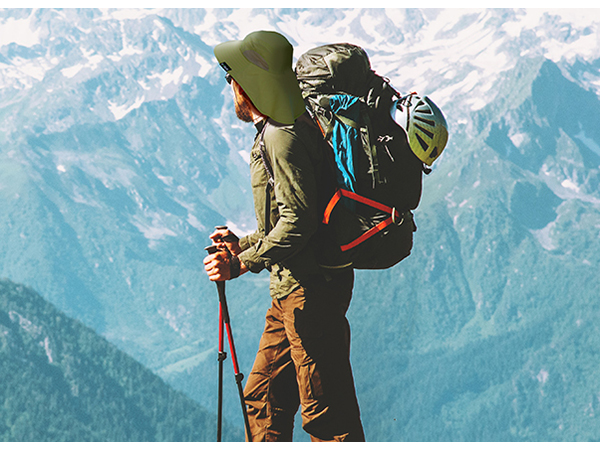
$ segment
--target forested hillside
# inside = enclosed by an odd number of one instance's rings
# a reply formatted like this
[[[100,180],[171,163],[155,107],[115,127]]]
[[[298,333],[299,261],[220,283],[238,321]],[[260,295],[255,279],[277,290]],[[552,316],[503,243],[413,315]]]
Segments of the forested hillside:
[[[216,418],[197,404],[169,387],[158,377],[79,322],[67,317],[33,291],[21,285],[2,279],[0,283],[0,410],[0,441],[211,441],[215,439]],[[240,439],[240,432],[229,427],[228,438]]]

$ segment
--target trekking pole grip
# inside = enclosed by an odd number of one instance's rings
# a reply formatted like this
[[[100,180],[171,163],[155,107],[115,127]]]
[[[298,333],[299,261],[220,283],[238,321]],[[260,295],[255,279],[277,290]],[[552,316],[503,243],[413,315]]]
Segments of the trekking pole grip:
[[[225,323],[229,323],[229,317],[228,310],[226,305],[225,296],[225,281],[216,281],[217,288],[220,302],[222,306],[223,322]],[[212,245],[204,248],[209,254],[213,254],[219,251],[218,245]]]

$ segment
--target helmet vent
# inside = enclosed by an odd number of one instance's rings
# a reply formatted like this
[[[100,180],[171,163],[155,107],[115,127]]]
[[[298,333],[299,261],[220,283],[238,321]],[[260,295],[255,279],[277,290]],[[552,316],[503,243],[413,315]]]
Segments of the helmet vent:
[[[427,114],[429,115],[433,114],[431,109],[426,105],[419,105],[415,110],[416,112],[421,113]]]
[[[421,131],[431,139],[435,138],[434,137],[434,134],[430,131],[422,127],[417,124],[415,124],[415,127]]]
[[[438,155],[438,148],[439,147],[435,146],[429,155],[430,158],[436,158]]]
[[[428,125],[433,127],[435,126],[435,122],[431,120],[425,119],[419,116],[414,116],[414,119],[422,122]]]
[[[428,145],[417,133],[416,138],[417,138],[419,143],[425,152],[428,148]]]

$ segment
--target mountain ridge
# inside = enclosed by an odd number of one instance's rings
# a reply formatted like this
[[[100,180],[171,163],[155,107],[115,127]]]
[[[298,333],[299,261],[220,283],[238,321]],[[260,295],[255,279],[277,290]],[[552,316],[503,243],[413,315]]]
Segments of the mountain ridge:
[[[117,10],[1,10],[0,30],[20,30],[13,43],[0,31],[0,229],[0,274],[35,288],[65,313],[79,319],[209,410],[216,408],[216,291],[202,272],[203,249],[213,226],[227,224],[240,235],[255,226],[246,161],[254,132],[236,119],[228,88],[210,50],[217,42],[240,38],[257,28],[278,30],[291,38],[296,57],[313,46],[345,39],[367,48],[374,71],[389,77],[396,89],[429,95],[444,110],[450,129],[450,144],[424,181],[424,195],[415,216],[418,228],[411,257],[388,271],[357,271],[355,293],[349,316],[353,332],[353,365],[368,440],[596,440],[589,404],[594,404],[593,352],[597,343],[583,332],[595,333],[598,252],[600,137],[596,124],[600,87],[597,11],[517,9],[378,10],[368,9],[257,9]],[[227,285],[241,368],[250,370],[268,303],[268,274],[240,278]],[[226,391],[225,412],[228,420],[239,421],[237,391]],[[501,368],[494,375],[487,365]]]

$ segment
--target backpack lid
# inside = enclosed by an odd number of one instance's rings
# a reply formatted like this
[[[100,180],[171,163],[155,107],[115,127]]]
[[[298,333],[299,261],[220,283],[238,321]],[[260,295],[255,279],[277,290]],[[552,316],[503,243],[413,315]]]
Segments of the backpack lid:
[[[375,75],[371,68],[369,59],[366,53],[361,47],[346,43],[324,45],[310,50],[300,57],[296,65],[295,72],[305,97],[313,93],[330,94],[342,92],[359,97],[366,95],[370,81]]]

